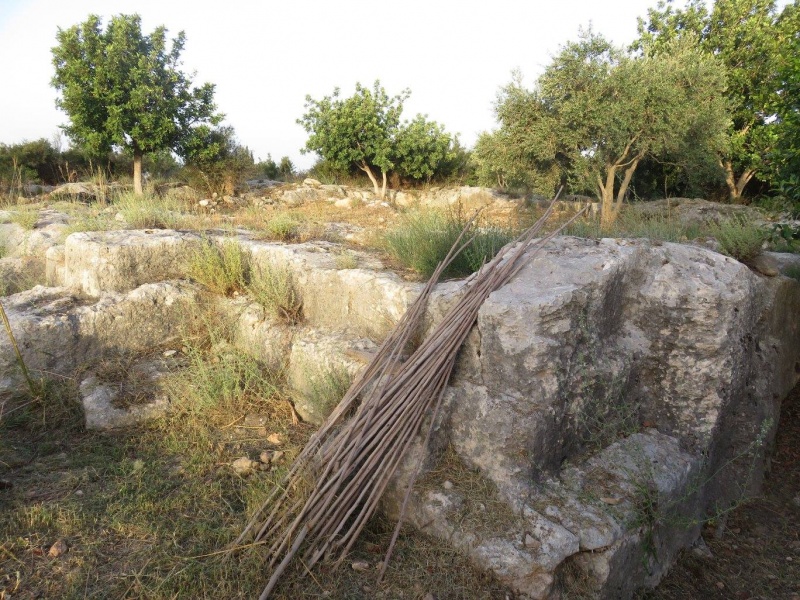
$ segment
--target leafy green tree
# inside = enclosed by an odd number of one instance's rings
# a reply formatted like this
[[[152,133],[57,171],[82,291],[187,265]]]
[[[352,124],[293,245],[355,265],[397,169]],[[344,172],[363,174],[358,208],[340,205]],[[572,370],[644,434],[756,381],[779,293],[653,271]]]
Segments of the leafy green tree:
[[[371,90],[356,83],[356,94],[346,99],[340,98],[340,89],[336,88],[333,94],[318,101],[306,96],[306,112],[298,122],[309,134],[304,150],[318,153],[328,168],[345,174],[354,166],[366,173],[372,183],[376,196],[385,197],[388,174],[393,171],[402,176],[414,179],[431,178],[440,163],[448,158],[453,139],[441,126],[419,115],[411,122],[401,122],[403,103],[411,94],[408,89],[391,98],[377,80]],[[378,185],[377,172],[381,174],[382,184]]]
[[[142,193],[142,158],[144,154],[166,149],[178,149],[195,126],[202,124],[219,124],[223,115],[216,114],[213,100],[214,86],[209,83],[193,88],[191,77],[179,70],[179,59],[185,43],[185,34],[181,31],[168,48],[165,27],[158,27],[149,35],[142,35],[140,17],[136,15],[119,15],[112,18],[104,31],[100,17],[92,15],[84,22],[66,29],[59,28],[57,35],[58,45],[52,49],[55,72],[52,83],[60,95],[56,103],[70,117],[70,124],[62,128],[71,139],[93,153],[101,155],[113,147],[124,148],[132,154],[134,186],[137,195]]]
[[[634,173],[642,160],[649,156],[679,155],[704,148],[712,152],[723,144],[727,117],[723,97],[724,73],[714,60],[683,42],[675,42],[670,52],[656,56],[634,57],[589,31],[577,42],[567,44],[539,79],[533,91],[525,90],[516,80],[502,91],[496,109],[500,124],[500,143],[508,143],[512,153],[508,162],[513,165],[517,158],[527,160],[529,170],[561,175],[574,191],[595,189],[601,201],[601,220],[606,226],[616,219]]]
[[[443,126],[427,120],[426,116],[417,115],[413,120],[405,124],[398,130],[393,148],[394,161],[399,175],[408,178],[416,180],[430,180],[447,161],[453,159],[454,138],[444,130]]]
[[[775,111],[782,98],[784,84],[780,67],[797,54],[792,48],[792,41],[797,35],[797,22],[781,17],[774,0],[716,0],[709,11],[704,0],[691,0],[684,9],[675,9],[669,1],[661,0],[656,8],[649,11],[647,19],[639,22],[640,39],[634,45],[648,55],[669,52],[670,44],[676,39],[688,39],[725,65],[727,80],[726,96],[732,120],[728,130],[729,144],[719,153],[718,161],[724,172],[730,200],[742,203],[745,188],[754,176],[770,178],[770,154],[778,143]],[[783,9],[796,12],[798,0]]]

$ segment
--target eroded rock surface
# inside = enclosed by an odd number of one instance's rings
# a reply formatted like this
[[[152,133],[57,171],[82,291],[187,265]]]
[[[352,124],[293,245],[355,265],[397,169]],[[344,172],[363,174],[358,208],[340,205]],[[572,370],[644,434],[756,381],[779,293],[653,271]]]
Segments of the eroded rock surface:
[[[705,249],[674,244],[560,238],[524,268],[512,282],[489,297],[480,312],[477,325],[464,347],[430,449],[413,451],[386,504],[395,515],[407,481],[418,460],[434,471],[444,452],[452,452],[464,466],[490,484],[510,516],[506,528],[483,534],[461,526],[464,493],[458,490],[415,490],[407,519],[432,534],[449,540],[516,590],[530,598],[553,598],[577,569],[598,597],[625,598],[641,585],[655,585],[677,550],[693,540],[705,516],[758,489],[764,469],[764,455],[776,427],[780,401],[798,380],[800,352],[800,284],[786,277],[763,277],[734,260]]]

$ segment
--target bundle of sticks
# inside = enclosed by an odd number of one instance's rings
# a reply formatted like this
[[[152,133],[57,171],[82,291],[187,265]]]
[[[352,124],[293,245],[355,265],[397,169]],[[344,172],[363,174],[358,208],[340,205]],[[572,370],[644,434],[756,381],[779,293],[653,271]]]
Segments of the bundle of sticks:
[[[267,599],[293,558],[299,554],[307,570],[322,560],[341,564],[379,504],[382,495],[427,418],[430,422],[424,442],[427,447],[458,352],[475,322],[481,306],[491,293],[504,285],[553,237],[573,220],[542,238],[537,237],[554,208],[557,195],[543,216],[513,243],[507,245],[491,260],[464,282],[459,299],[406,360],[402,363],[402,357],[422,325],[428,299],[441,275],[450,263],[473,239],[467,237],[475,218],[468,223],[444,260],[429,279],[419,296],[383,343],[374,357],[323,425],[311,438],[283,478],[234,543],[232,551],[252,534],[252,542],[269,544],[271,577],[259,599]],[[421,462],[411,477],[401,509],[401,515],[380,570],[382,577],[398,535],[412,488],[421,468]]]

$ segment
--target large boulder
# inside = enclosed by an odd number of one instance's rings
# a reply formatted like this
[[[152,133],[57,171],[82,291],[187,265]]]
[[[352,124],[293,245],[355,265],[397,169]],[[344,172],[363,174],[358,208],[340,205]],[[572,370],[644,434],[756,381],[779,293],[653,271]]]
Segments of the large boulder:
[[[639,586],[655,584],[678,550],[695,538],[704,517],[759,488],[782,399],[800,377],[800,284],[786,277],[763,277],[732,259],[703,248],[638,241],[557,238],[506,286],[488,297],[461,354],[429,448],[414,447],[387,498],[387,511],[397,515],[406,485],[420,460],[426,472],[448,477],[447,464],[460,463],[492,498],[469,498],[476,485],[415,489],[406,518],[424,531],[452,541],[482,567],[493,570],[500,579],[528,598],[550,598],[578,571],[597,597],[624,598]],[[490,531],[461,526],[466,512],[489,504],[491,514],[509,516]],[[434,300],[434,321],[460,288],[452,284]],[[456,458],[441,462],[448,452]]]

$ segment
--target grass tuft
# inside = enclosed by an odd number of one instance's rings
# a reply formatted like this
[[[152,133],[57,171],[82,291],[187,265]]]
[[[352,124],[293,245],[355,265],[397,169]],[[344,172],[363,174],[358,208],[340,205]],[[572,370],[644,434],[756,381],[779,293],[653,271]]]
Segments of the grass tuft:
[[[19,208],[11,213],[11,222],[16,224],[27,230],[33,230],[39,219],[39,212],[37,208],[25,209]]]
[[[193,279],[206,287],[209,291],[227,296],[231,295],[235,292],[243,292],[248,283],[250,276],[250,256],[235,240],[224,240],[219,246],[210,240],[205,240],[198,249],[194,251],[189,264],[188,274]]]
[[[120,195],[115,202],[116,208],[122,215],[128,228],[133,229],[174,229],[179,227],[183,219],[181,215],[182,207],[179,202],[169,198],[163,198],[150,194],[138,196],[129,191]]]
[[[294,282],[293,275],[288,266],[278,266],[267,264],[256,271],[247,287],[247,291],[257,303],[261,305],[267,313],[289,324],[298,324],[302,319],[302,300]]]
[[[386,250],[404,266],[412,269],[424,277],[429,277],[445,257],[466,224],[465,220],[455,215],[448,215],[435,211],[418,211],[407,214],[400,225],[384,234],[383,241]],[[501,248],[515,237],[511,231],[497,226],[477,227],[473,225],[468,235],[475,235],[475,239],[469,247],[457,257],[444,274],[445,277],[461,277],[466,276],[479,269],[483,263],[491,259]]]

